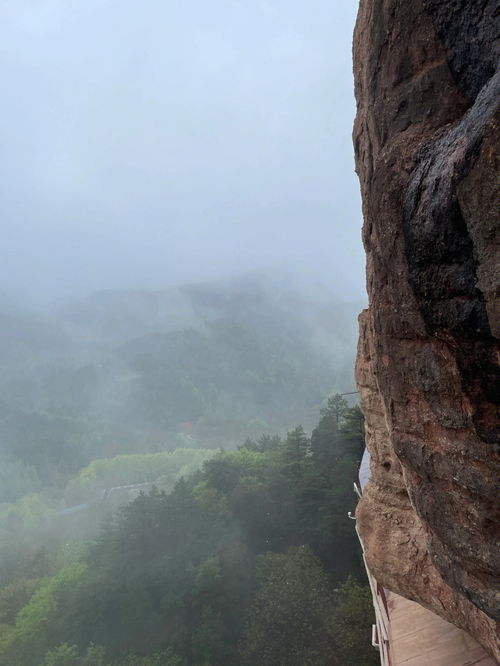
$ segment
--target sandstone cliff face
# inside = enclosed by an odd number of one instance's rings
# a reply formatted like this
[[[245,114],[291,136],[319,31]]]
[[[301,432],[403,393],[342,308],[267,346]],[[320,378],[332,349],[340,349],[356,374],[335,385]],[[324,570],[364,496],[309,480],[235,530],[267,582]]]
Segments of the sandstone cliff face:
[[[500,227],[498,102],[500,98],[500,74],[496,68],[498,61],[500,14],[496,3],[488,0],[361,0],[354,38],[354,71],[358,109],[354,131],[356,163],[362,191],[369,309],[361,315],[357,375],[372,461],[372,476],[357,510],[358,526],[366,547],[368,564],[382,585],[418,602],[469,632],[500,660],[498,641],[500,551],[498,422],[500,309],[499,294]]]

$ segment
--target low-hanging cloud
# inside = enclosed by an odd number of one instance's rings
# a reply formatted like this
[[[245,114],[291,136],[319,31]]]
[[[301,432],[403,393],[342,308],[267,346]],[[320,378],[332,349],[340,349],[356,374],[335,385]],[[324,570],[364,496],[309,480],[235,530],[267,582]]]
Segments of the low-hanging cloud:
[[[0,196],[2,202],[0,260],[2,267],[0,288],[35,298],[60,298],[95,289],[128,286],[159,287],[166,283],[204,279],[265,265],[289,264],[328,281],[355,298],[363,294],[363,259],[360,238],[360,204],[352,157],[351,130],[354,108],[350,43],[355,11],[353,3],[292,0],[244,1],[118,0],[14,0],[0,4],[0,76],[3,83],[0,144]]]

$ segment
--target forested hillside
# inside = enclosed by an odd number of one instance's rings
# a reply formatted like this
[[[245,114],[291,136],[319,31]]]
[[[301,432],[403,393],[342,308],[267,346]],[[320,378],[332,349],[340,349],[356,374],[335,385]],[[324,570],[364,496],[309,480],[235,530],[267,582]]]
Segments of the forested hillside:
[[[304,666],[377,664],[376,655],[370,644],[371,596],[363,579],[361,559],[353,527],[346,514],[353,505],[352,476],[363,447],[362,414],[337,395],[330,397],[310,438],[298,426],[284,438],[269,435],[247,441],[236,451],[217,454],[204,464],[202,470],[180,479],[169,494],[155,488],[108,517],[99,534],[90,540],[73,535],[71,541],[49,544],[3,569],[3,586],[0,592],[0,663],[16,666],[208,666],[249,664]]]
[[[2,308],[2,370],[0,374],[0,664],[7,666],[184,666],[372,664],[374,656],[369,644],[371,613],[355,532],[346,514],[355,505],[352,483],[364,444],[361,412],[339,394],[352,390],[354,305],[343,304],[326,292],[305,293],[291,286],[249,277],[231,282],[193,285],[157,292],[105,292],[45,314],[23,313],[11,306]]]
[[[358,500],[352,486],[365,443],[354,375],[359,313],[367,304],[359,223],[361,210],[350,139],[354,112],[351,47],[356,8],[351,3],[249,2],[163,2],[0,1],[0,67],[2,72],[0,302],[0,666],[374,666],[377,660],[371,644],[372,609],[354,523],[348,516]]]

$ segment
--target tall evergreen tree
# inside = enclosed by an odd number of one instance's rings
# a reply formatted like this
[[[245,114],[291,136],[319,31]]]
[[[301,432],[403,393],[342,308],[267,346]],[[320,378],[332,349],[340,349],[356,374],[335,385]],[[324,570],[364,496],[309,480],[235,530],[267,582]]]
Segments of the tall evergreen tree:
[[[339,432],[348,408],[347,401],[339,394],[337,393],[332,395],[328,398],[327,405],[320,410],[320,420],[317,427],[313,431],[311,439],[311,449],[314,463],[319,467],[331,465],[334,460],[339,458],[342,454],[341,444],[339,436]]]
[[[357,459],[360,460],[363,454],[365,444],[364,423],[364,417],[359,405],[347,409],[344,414],[341,429],[341,433],[345,450]]]
[[[296,479],[303,477],[306,466],[306,460],[310,450],[310,442],[306,435],[302,426],[299,426],[288,433],[284,445],[283,454],[284,452],[285,470],[288,475]]]

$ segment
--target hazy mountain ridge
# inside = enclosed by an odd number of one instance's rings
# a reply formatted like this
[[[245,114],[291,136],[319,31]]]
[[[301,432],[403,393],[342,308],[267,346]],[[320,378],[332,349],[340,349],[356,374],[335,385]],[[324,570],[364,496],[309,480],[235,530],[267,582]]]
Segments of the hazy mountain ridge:
[[[231,280],[171,287],[160,291],[103,291],[48,314],[4,313],[12,325],[3,331],[7,359],[0,380],[0,453],[18,456],[30,464],[39,459],[45,484],[52,479],[52,467],[60,457],[63,478],[97,456],[165,449],[177,434],[187,434],[206,446],[230,445],[269,430],[283,432],[300,421],[307,428],[317,419],[317,408],[330,391],[353,390],[352,367],[355,350],[355,316],[360,304],[343,303],[326,291],[314,291],[280,277],[250,275]],[[42,460],[38,454],[39,443],[50,441],[53,452]],[[24,343],[25,332],[29,332],[29,344]]]

